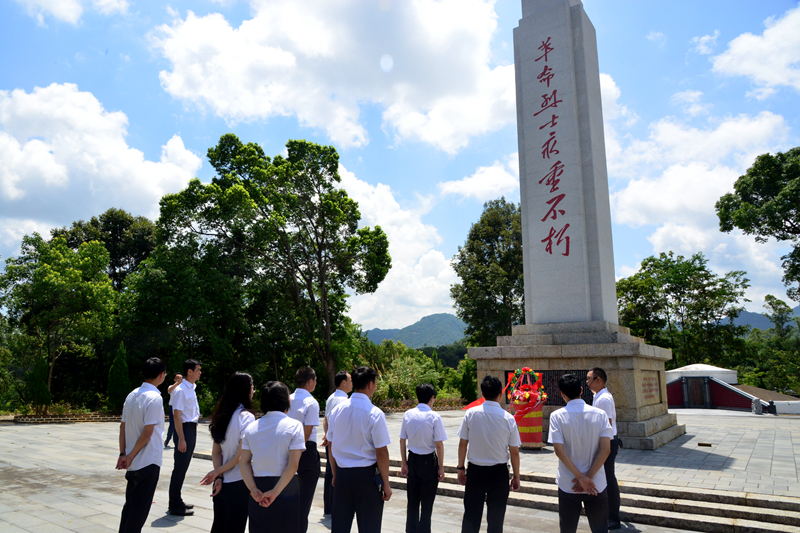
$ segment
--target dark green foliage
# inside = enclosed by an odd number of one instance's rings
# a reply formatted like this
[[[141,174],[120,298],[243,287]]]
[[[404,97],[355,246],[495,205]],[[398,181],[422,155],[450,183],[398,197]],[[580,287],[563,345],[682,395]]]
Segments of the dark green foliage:
[[[734,185],[734,193],[724,194],[716,204],[716,209],[720,222],[720,229],[727,233],[738,227],[746,234],[755,236],[757,242],[766,242],[770,237],[780,241],[789,241],[793,247],[792,251],[783,257],[784,276],[783,280],[787,287],[800,281],[800,146],[785,152],[760,155],[744,175],[739,177]],[[800,287],[795,286],[788,289],[789,297],[800,302]]]
[[[459,370],[462,375],[460,392],[462,397],[469,403],[474,401],[478,398],[477,361],[465,357],[459,364]]]
[[[46,358],[39,358],[31,371],[26,377],[27,394],[26,395],[29,400],[35,407],[38,413],[46,412],[47,408],[51,403],[51,394],[47,387],[48,371],[48,364]]]
[[[460,363],[464,358],[468,350],[466,344],[461,340],[455,343],[447,345],[441,345],[434,347],[427,347],[421,348],[422,352],[431,357],[436,353],[438,359],[443,366],[455,369],[457,369]]]
[[[129,377],[129,371],[127,361],[127,353],[123,343],[120,343],[117,353],[109,371],[108,377],[107,398],[109,407],[112,411],[117,413],[121,412],[126,398],[132,389]]]
[[[501,199],[486,202],[480,220],[471,226],[466,243],[458,251],[454,259],[453,266],[462,283],[451,286],[451,291],[458,317],[467,324],[465,332],[470,344],[476,346],[495,346],[497,336],[510,335],[512,325],[524,323],[524,291],[522,249],[521,214],[519,206]]]

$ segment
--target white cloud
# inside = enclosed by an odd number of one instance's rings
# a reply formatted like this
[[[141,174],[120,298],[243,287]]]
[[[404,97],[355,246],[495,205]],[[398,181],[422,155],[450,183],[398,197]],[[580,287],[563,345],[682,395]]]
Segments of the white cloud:
[[[660,47],[664,46],[667,40],[665,35],[662,32],[650,31],[646,37],[649,41],[653,42]]]
[[[482,202],[512,193],[519,194],[519,162],[518,153],[513,153],[506,157],[506,164],[496,160],[493,165],[479,167],[473,175],[456,181],[439,182],[438,187],[442,195],[458,195],[463,198],[470,197]]]
[[[636,114],[626,106],[618,102],[621,95],[621,91],[611,76],[604,73],[600,73],[601,99],[602,103],[603,115],[605,121],[623,120],[626,126],[630,126],[637,122],[639,118]]]
[[[442,241],[435,227],[421,221],[427,207],[426,203],[415,209],[403,209],[396,200],[390,187],[384,184],[372,185],[357,178],[353,173],[340,166],[343,188],[358,202],[363,224],[372,227],[379,225],[388,236],[393,267],[374,294],[350,297],[350,316],[365,329],[404,327],[429,314],[443,312],[453,313],[452,302],[449,295],[450,285],[459,281],[449,261],[436,247]]]
[[[695,50],[696,52],[707,56],[713,52],[713,48],[716,44],[717,39],[720,35],[719,30],[715,30],[713,35],[705,35],[701,37],[695,37],[688,41],[692,44],[695,44]]]
[[[780,19],[769,18],[765,22],[766,29],[761,36],[745,32],[730,42],[726,51],[712,59],[714,72],[727,75],[749,77],[756,86],[769,89],[782,86],[789,86],[800,92],[800,16],[800,6],[789,11]],[[761,100],[772,92],[762,92],[754,95]]]
[[[185,148],[182,140],[177,134],[166,142],[159,161],[148,161],[140,150],[127,146],[126,139],[128,119],[124,113],[107,111],[91,93],[81,92],[75,84],[53,84],[45,88],[36,88],[30,93],[20,90],[0,91],[0,211],[4,216],[0,238],[3,255],[8,254],[7,239],[15,239],[32,228],[37,231],[99,214],[111,207],[123,208],[135,214],[154,218],[158,216],[158,201],[164,194],[182,189],[202,164],[201,159]]]
[[[670,102],[674,105],[680,105],[686,113],[693,116],[701,114],[708,113],[707,106],[701,103],[700,101],[703,95],[702,91],[692,90],[686,90],[673,95]]]
[[[26,7],[29,14],[35,17],[40,25],[44,26],[44,19],[45,15],[51,16],[61,21],[75,25],[79,22],[85,5],[89,4],[97,11],[105,15],[110,15],[116,13],[126,13],[129,3],[125,0],[93,0],[89,2],[86,0],[16,0],[16,2]]]
[[[419,0],[367,6],[359,0],[316,0],[307,2],[251,0],[253,17],[234,29],[220,13],[199,17],[190,12],[184,18],[158,28],[151,36],[152,43],[172,65],[159,75],[165,91],[189,104],[208,108],[230,123],[267,119],[277,116],[295,116],[302,126],[322,130],[341,148],[363,146],[369,142],[359,106],[373,104],[383,107],[383,129],[395,142],[418,141],[429,143],[451,154],[468,145],[470,138],[499,129],[516,118],[513,66],[491,66],[491,43],[498,24],[493,0]],[[388,69],[388,60],[381,57],[392,57],[392,69]]]

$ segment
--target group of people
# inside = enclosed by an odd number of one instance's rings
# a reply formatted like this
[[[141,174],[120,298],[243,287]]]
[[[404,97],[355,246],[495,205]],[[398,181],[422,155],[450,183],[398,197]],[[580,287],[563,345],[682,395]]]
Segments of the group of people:
[[[365,366],[335,374],[336,391],[327,398],[322,435],[318,435],[320,407],[312,395],[318,382],[313,369],[304,366],[296,372],[294,393],[282,382],[270,381],[260,389],[260,419],[253,410],[254,381],[247,372],[233,373],[210,419],[213,468],[200,482],[212,486],[214,518],[211,533],[243,532],[249,523],[249,532],[306,533],[311,506],[322,468],[317,443],[328,451],[324,481],[324,514],[330,514],[332,533],[350,533],[354,519],[361,533],[380,532],[384,503],[391,498],[389,445],[391,441],[384,413],[370,402],[377,387],[378,372]],[[551,414],[549,439],[560,461],[557,476],[561,532],[575,532],[583,504],[593,533],[619,526],[619,492],[612,463],[617,449],[614,401],[605,387],[606,373],[595,367],[586,382],[595,395],[594,407],[583,403],[581,381],[570,373],[561,377],[558,384],[567,406]],[[485,402],[466,411],[459,429],[457,476],[464,489],[463,533],[479,532],[485,501],[489,533],[502,533],[509,493],[520,489],[520,436],[514,417],[501,406],[503,387],[499,379],[488,374],[479,385]],[[159,358],[150,358],[143,364],[144,383],[129,394],[124,405],[119,439],[120,451],[117,469],[127,469],[126,501],[122,511],[120,532],[140,532],[147,518],[162,465],[164,420],[160,386],[166,378],[166,367]],[[407,479],[406,533],[429,533],[438,483],[444,479],[444,442],[448,438],[441,418],[433,409],[436,393],[434,386],[426,383],[416,386],[418,405],[404,414],[400,430],[401,475]],[[181,490],[196,442],[199,409],[195,389],[201,370],[200,362],[190,359],[185,362],[183,375],[170,388],[170,402],[177,439],[169,491],[169,514],[191,516],[193,505],[182,501]]]

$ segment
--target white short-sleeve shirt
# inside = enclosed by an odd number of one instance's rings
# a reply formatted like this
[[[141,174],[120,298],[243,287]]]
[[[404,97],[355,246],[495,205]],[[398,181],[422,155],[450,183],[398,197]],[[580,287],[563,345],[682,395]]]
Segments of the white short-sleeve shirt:
[[[465,415],[458,432],[460,438],[469,441],[467,461],[470,463],[481,466],[490,466],[498,464],[507,464],[510,458],[509,446],[516,447],[520,446],[521,442],[517,425],[513,416],[502,408],[499,403],[492,401],[485,401],[484,403],[468,410]]]
[[[615,403],[613,397],[606,387],[594,395],[593,404],[592,406],[601,409],[606,412],[609,419],[611,419],[611,425],[613,430],[613,434],[617,436],[617,429]]]
[[[368,396],[362,393],[353,393],[351,398],[339,404],[328,416],[328,427],[327,438],[330,443],[333,456],[338,466],[342,468],[351,468],[371,466],[376,463],[376,449],[388,446],[391,442],[384,413],[372,404]]]
[[[319,404],[307,390],[299,388],[290,396],[291,404],[288,415],[305,426],[313,426],[308,440],[317,443],[317,432],[316,428],[319,424]]]
[[[121,421],[125,423],[125,433],[126,455],[131,453],[145,426],[150,425],[154,426],[153,432],[147,444],[141,449],[132,462],[128,470],[136,471],[152,464],[162,467],[164,422],[163,399],[158,389],[150,383],[145,382],[138,388],[133,390],[127,397],[124,404]]]
[[[424,455],[435,453],[435,443],[444,441],[448,438],[440,415],[432,410],[427,404],[418,404],[415,408],[408,410],[404,415],[400,430],[400,439],[406,439],[408,449],[415,454]]]
[[[232,416],[225,434],[225,439],[221,444],[223,458],[222,463],[225,464],[237,455],[244,431],[255,419],[255,416],[240,405]],[[238,465],[223,474],[223,482],[228,483],[238,481],[242,479],[241,473]]]
[[[343,390],[337,389],[327,398],[325,407],[326,419],[338,404],[348,399],[348,395]]]
[[[564,445],[564,451],[579,471],[587,473],[599,451],[601,437],[613,438],[613,433],[607,415],[603,410],[587,405],[582,399],[578,398],[568,402],[566,406],[552,413],[549,419],[549,434],[548,441],[553,444],[560,443]],[[568,493],[574,493],[572,489],[574,476],[561,461],[559,461],[556,482],[561,490]],[[605,489],[607,485],[604,468],[600,468],[593,480],[599,493]]]
[[[181,411],[181,422],[198,422],[200,414],[199,406],[196,395],[196,385],[186,380],[185,380],[174,389],[170,402],[172,409]]]
[[[280,477],[288,464],[290,450],[305,450],[304,434],[302,424],[281,412],[271,411],[247,426],[242,437],[242,450],[251,450],[252,456],[251,463],[253,471],[255,477]]]

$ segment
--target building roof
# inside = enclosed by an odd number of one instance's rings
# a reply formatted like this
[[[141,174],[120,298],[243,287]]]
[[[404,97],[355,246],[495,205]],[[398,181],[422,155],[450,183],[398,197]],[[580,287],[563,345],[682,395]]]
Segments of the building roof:
[[[752,386],[744,385],[735,385],[736,388],[741,390],[764,401],[800,401],[800,398],[795,397],[780,393]]]
[[[713,377],[732,385],[738,383],[738,371],[726,369],[704,364],[692,364],[677,369],[666,371],[667,382],[684,377]]]

